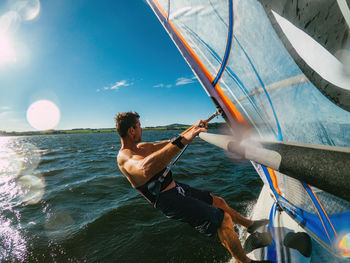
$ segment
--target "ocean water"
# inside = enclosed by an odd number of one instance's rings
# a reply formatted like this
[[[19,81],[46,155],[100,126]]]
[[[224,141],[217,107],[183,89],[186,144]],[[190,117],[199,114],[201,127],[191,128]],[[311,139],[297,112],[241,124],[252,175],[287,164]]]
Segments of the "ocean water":
[[[150,205],[137,191],[132,188],[117,167],[116,156],[121,144],[117,133],[96,133],[90,134],[14,137],[0,137],[0,262],[148,262],[152,263],[179,262],[230,262],[231,255],[222,247],[217,236],[211,237],[203,236],[186,224],[168,219]],[[262,183],[250,163],[235,163],[230,161],[223,151],[196,138],[173,169],[175,180],[186,183],[198,188],[210,190],[213,194],[223,197],[230,206],[246,216],[259,195]],[[173,137],[178,131],[152,131],[143,133],[143,141],[161,141]]]

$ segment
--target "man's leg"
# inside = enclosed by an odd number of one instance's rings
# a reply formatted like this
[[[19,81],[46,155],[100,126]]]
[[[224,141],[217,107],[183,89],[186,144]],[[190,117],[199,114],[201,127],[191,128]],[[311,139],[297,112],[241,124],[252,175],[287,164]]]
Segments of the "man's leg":
[[[247,228],[248,233],[252,233],[256,231],[259,227],[266,225],[270,223],[270,220],[266,219],[259,220],[253,221],[246,218],[241,215],[236,211],[227,205],[227,204],[223,198],[212,195],[213,200],[213,204],[212,205],[218,208],[220,208],[226,212],[231,216],[233,222],[240,224]]]
[[[227,249],[228,249],[232,256],[239,262],[243,263],[250,262],[250,260],[246,255],[242,247],[239,239],[234,229],[233,223],[230,215],[226,212],[225,211],[224,217],[222,223],[220,227],[217,231],[219,238],[223,246]]]
[[[228,206],[224,199],[223,198],[212,195],[213,199],[213,203],[212,205],[218,208],[220,208],[226,212],[231,216],[233,222],[242,225],[247,228],[253,224],[255,222],[244,217],[235,210]]]
[[[232,256],[240,263],[258,262],[273,263],[273,261],[269,260],[261,260],[255,261],[249,259],[243,249],[239,239],[234,229],[232,218],[232,215],[225,211],[221,226],[217,230],[218,235],[221,242],[224,247],[229,250]],[[237,212],[230,207],[230,211],[232,210],[234,211],[233,216],[237,218],[241,221],[247,220]]]

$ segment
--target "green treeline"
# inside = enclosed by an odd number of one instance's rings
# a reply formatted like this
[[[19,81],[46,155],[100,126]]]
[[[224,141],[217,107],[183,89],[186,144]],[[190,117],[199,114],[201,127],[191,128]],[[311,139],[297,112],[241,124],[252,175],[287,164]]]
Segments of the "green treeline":
[[[77,128],[79,129],[63,130],[56,130],[36,131],[15,132],[15,131],[10,132],[2,131],[0,129],[0,136],[21,136],[42,135],[48,135],[67,134],[71,134],[94,133],[108,133],[115,132],[115,128],[101,128],[97,129],[85,128]],[[170,130],[184,130],[191,126],[190,125],[180,124],[172,124],[170,125],[163,126],[147,127],[143,128],[143,131],[149,131]],[[216,129],[226,127],[226,123],[209,123],[208,125],[208,129]]]

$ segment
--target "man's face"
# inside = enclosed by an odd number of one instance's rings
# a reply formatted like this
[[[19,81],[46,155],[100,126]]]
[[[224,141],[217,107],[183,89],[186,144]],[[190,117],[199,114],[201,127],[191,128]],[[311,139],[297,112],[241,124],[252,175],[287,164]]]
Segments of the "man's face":
[[[136,142],[140,142],[142,139],[142,130],[141,125],[139,120],[137,120],[135,127],[135,136],[134,134],[135,138],[134,136]]]

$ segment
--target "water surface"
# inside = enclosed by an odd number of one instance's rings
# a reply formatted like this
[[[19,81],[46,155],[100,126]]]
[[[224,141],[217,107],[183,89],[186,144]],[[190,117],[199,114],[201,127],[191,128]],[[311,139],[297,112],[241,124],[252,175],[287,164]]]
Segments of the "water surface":
[[[15,137],[0,137],[0,159],[1,163],[0,188],[0,262],[160,262],[228,262],[231,256],[220,244],[218,237],[204,237],[186,224],[168,219],[155,209],[135,190],[131,188],[128,182],[118,169],[115,158],[120,146],[119,136],[114,133],[85,134]],[[249,163],[232,163],[221,150],[197,138],[178,162],[173,171],[175,179],[199,188],[211,190],[214,194],[223,197],[233,208],[246,215],[259,194],[262,183],[255,171]],[[178,131],[151,131],[143,133],[143,141],[156,141],[168,139],[174,136]]]

